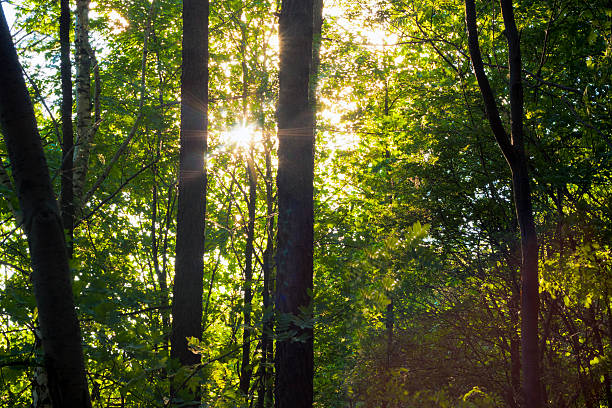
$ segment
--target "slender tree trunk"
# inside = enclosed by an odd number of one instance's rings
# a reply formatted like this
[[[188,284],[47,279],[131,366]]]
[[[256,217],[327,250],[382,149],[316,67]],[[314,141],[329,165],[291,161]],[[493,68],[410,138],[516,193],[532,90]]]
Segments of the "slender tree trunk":
[[[69,4],[69,0],[60,0],[59,38],[60,40],[60,70],[62,97],[61,107],[62,129],[62,152],[60,205],[63,225],[65,231],[68,257],[72,259],[73,251],[74,210],[73,179],[73,138],[72,105],[73,101],[72,94],[71,66],[70,55],[70,24],[71,20]]]
[[[243,302],[243,333],[242,356],[240,378],[240,383],[239,387],[245,397],[246,406],[249,406],[249,395],[252,372],[250,361],[250,342],[251,328],[252,294],[252,281],[253,269],[252,264],[254,237],[256,198],[256,172],[253,159],[253,143],[248,154],[246,170],[248,179],[249,191],[249,196],[245,197],[247,202],[248,212],[247,235],[245,249],[245,278],[243,288],[244,297]],[[248,83],[249,79],[247,63],[247,24],[242,21],[239,22],[241,31],[241,42],[242,90],[242,109],[243,125],[246,125],[248,118]]]
[[[608,299],[605,305],[607,317],[608,324],[607,329],[607,334],[609,343],[612,342],[612,302],[610,302],[610,298],[607,288],[604,291],[604,299]],[[610,375],[611,373],[607,372],[604,378],[604,383],[607,402],[609,407],[612,407],[612,381]],[[602,310],[602,317],[604,313]],[[603,333],[606,334],[605,330]]]
[[[153,267],[159,286],[160,304],[162,307],[161,313],[162,332],[164,335],[164,339],[163,343],[167,344],[167,330],[169,326],[169,321],[167,313],[168,300],[168,296],[166,275],[160,266],[159,259],[159,254],[158,221],[158,207],[159,197],[157,185],[157,169],[155,165],[152,167],[153,179],[153,187],[151,209],[151,235],[152,249]]]
[[[183,366],[192,366],[200,363],[200,356],[191,352],[188,347],[188,337],[201,338],[203,291],[203,262],[205,231],[206,189],[206,163],[205,156],[207,148],[208,65],[208,0],[184,0],[183,5],[183,26],[181,100],[181,129],[178,198],[177,232],[175,274],[172,309],[171,357],[178,359]],[[187,397],[199,404],[200,393],[197,389]]]
[[[526,159],[522,153],[518,169],[513,169],[513,183],[515,187],[515,195],[514,199],[521,232],[522,263],[521,270],[522,283],[521,296],[521,363],[523,375],[523,398],[527,408],[537,408],[542,406],[538,338],[539,297],[538,266],[538,246],[531,202],[531,196]]]
[[[387,306],[386,315],[386,334],[387,338],[386,351],[385,365],[384,370],[384,385],[385,387],[390,383],[391,379],[391,358],[393,342],[393,335],[395,318],[394,317],[394,306],[392,298],[390,302]],[[381,407],[386,408],[388,405],[388,395],[384,394],[381,403]]]
[[[387,338],[386,361],[386,369],[389,373],[391,366],[391,358],[393,342],[394,320],[395,322],[394,313],[394,305],[392,299],[387,306],[386,324]]]
[[[539,291],[538,270],[538,242],[533,213],[530,180],[527,160],[524,149],[523,132],[523,103],[522,66],[519,34],[515,22],[512,0],[500,0],[508,45],[510,74],[511,134],[511,142],[515,152],[515,156],[511,163],[516,213],[521,236],[521,250],[522,254],[521,275],[521,337],[524,398],[524,402],[528,408],[538,407],[542,405],[538,341]]]
[[[510,399],[512,408],[518,407],[517,398],[520,394],[520,372],[521,368],[520,357],[520,339],[518,334],[519,320],[520,294],[517,287],[513,284],[511,298],[508,306],[511,326],[510,341],[510,354],[511,370]]]
[[[479,46],[474,0],[465,0],[466,19],[469,50],[474,71],[484,100],[486,113],[496,140],[512,172],[512,178],[516,215],[520,230],[522,258],[521,269],[521,364],[523,371],[523,395],[524,403],[527,408],[538,408],[542,406],[538,342],[539,285],[538,278],[538,243],[533,213],[529,173],[524,149],[523,132],[523,91],[521,75],[522,67],[519,36],[513,12],[512,0],[500,0],[508,47],[510,75],[509,81],[511,116],[511,132],[509,137],[502,123],[493,92],[485,73]]]
[[[159,286],[159,290],[161,301],[162,310],[160,311],[162,324],[162,331],[164,338],[163,343],[167,345],[167,337],[169,325],[169,320],[167,306],[168,308],[168,291],[166,275],[165,271],[160,267],[159,260],[159,249],[157,221],[157,204],[158,200],[157,185],[155,184],[153,193],[152,214],[152,226],[151,230],[152,236],[152,252],[154,267]]]
[[[252,280],[253,274],[252,261],[254,246],[255,222],[255,214],[257,194],[257,177],[253,159],[253,150],[251,149],[250,156],[247,160],[247,172],[249,182],[248,213],[248,221],[245,254],[245,278],[243,290],[244,290],[244,324],[240,384],[240,388],[246,397],[247,406],[249,401],[249,394],[252,371],[250,361],[250,350],[252,295]]]
[[[168,337],[170,325],[168,306],[169,305],[167,276],[165,268],[165,263],[166,249],[163,243],[161,249],[162,265],[159,264],[160,247],[159,243],[160,239],[158,236],[160,231],[157,227],[158,220],[157,205],[153,205],[152,214],[152,246],[154,266],[160,289],[161,304],[163,308],[161,312],[162,328],[164,335],[164,345],[168,350]],[[160,107],[165,106],[165,101],[163,89],[164,83],[163,73],[159,49],[156,50],[157,67],[159,82],[159,89],[158,100]],[[156,133],[157,137],[155,138],[156,156],[158,160],[161,156],[163,141],[162,136],[166,121],[162,120],[162,125],[159,126]],[[154,204],[159,201],[159,194],[156,181],[157,177],[157,164],[153,164],[152,169],[154,183],[153,196]],[[170,217],[164,217],[160,223],[163,229],[164,223],[168,221]],[[171,212],[171,203],[168,199],[167,208],[167,212]],[[170,197],[170,191],[174,189],[173,184],[168,187]],[[166,110],[162,108],[161,114],[163,118]],[[153,37],[158,45],[156,36],[152,31]],[[166,228],[164,234],[168,233]]]
[[[313,401],[313,327],[300,327],[292,323],[293,316],[300,316],[302,320],[311,318],[313,279],[313,221],[314,119],[309,99],[310,66],[312,61],[313,1],[283,0],[279,22],[280,51],[279,84],[279,99],[277,112],[279,145],[278,152],[278,236],[276,294],[275,301],[278,321],[276,349],[275,406],[279,408],[311,408]],[[288,339],[287,327],[298,334]]]
[[[271,379],[272,374],[269,366],[273,360],[273,343],[270,336],[272,334],[273,326],[270,314],[272,304],[271,297],[274,263],[274,231],[275,227],[274,216],[274,199],[271,156],[270,152],[272,144],[267,132],[264,134],[265,164],[266,206],[266,247],[263,254],[263,285],[262,296],[263,300],[262,335],[262,355],[260,364],[261,368],[261,379],[258,392],[258,397],[257,408],[267,408],[273,405],[273,397]],[[265,123],[262,115],[262,125]]]
[[[28,240],[33,272],[31,277],[38,310],[45,364],[53,407],[72,408],[91,407],[81,344],[82,340],[73,298],[71,280],[61,215],[54,195],[33,109],[2,8],[0,6],[0,59],[3,63],[3,68],[0,72],[0,124],[12,167],[16,190],[24,220],[23,224]]]
[[[89,42],[89,0],[77,0],[75,34],[76,80],[76,129],[77,137],[74,152],[74,194],[76,206],[80,207],[88,166],[91,141],[94,131],[92,124],[92,111],[93,107],[91,97],[91,48]]]

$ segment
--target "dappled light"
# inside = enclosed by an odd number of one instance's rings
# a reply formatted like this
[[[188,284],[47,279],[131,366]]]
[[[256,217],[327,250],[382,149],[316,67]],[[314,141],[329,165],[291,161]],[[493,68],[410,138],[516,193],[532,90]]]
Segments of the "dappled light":
[[[0,20],[0,360],[0,407],[181,408],[612,408],[612,159],[610,3],[602,0],[517,1],[435,0],[396,1],[296,0],[240,2],[195,0],[67,1],[22,0],[0,3],[7,24]]]

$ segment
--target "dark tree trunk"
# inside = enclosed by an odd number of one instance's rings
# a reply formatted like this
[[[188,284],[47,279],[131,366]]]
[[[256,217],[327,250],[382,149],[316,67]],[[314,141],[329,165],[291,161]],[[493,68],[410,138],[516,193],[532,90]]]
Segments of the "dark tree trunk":
[[[247,160],[247,169],[249,184],[249,195],[247,204],[248,208],[248,219],[247,234],[245,252],[245,278],[243,290],[244,290],[244,326],[243,335],[242,358],[240,382],[240,389],[246,397],[247,406],[249,401],[249,394],[252,371],[250,361],[251,311],[252,307],[252,279],[253,271],[252,262],[254,246],[255,222],[255,214],[257,193],[256,189],[257,185],[256,171],[253,160],[253,150],[251,150],[250,156]]]
[[[73,102],[72,89],[70,51],[70,24],[71,20],[69,4],[69,0],[60,0],[59,38],[60,40],[60,69],[62,98],[61,107],[62,129],[62,154],[61,177],[61,191],[60,200],[61,214],[66,237],[68,257],[72,258],[73,250],[74,208],[73,179],[73,137],[72,106]]]
[[[513,284],[511,298],[508,306],[511,326],[510,341],[510,355],[511,369],[510,400],[513,408],[518,407],[518,397],[520,394],[520,372],[521,368],[520,357],[520,340],[518,332],[519,322],[519,310],[520,306],[518,286]]]
[[[165,242],[168,228],[167,225],[171,219],[170,213],[172,212],[171,200],[168,200],[166,211],[168,215],[160,222],[161,226],[164,230],[160,233],[160,229],[157,228],[158,210],[158,196],[159,194],[156,181],[157,175],[157,164],[152,165],[152,172],[154,185],[153,190],[152,221],[152,248],[154,268],[157,278],[159,284],[162,309],[161,311],[162,331],[164,334],[164,347],[168,350],[169,333],[170,321],[168,308],[169,302],[167,277],[165,265],[166,249],[166,244],[162,244],[161,252],[162,258],[162,265],[160,266],[159,262],[160,248],[158,240],[158,234],[163,237],[161,242]],[[160,82],[158,100],[160,106],[164,106],[165,102],[163,90],[163,78],[159,48],[156,53],[158,77]],[[157,128],[157,137],[155,138],[156,154],[157,159],[161,158],[162,138],[163,131],[165,127],[162,120],[162,124]],[[170,197],[174,186],[168,186],[168,196]],[[162,117],[164,117],[164,113],[162,110]],[[165,222],[166,228],[163,227]]]
[[[394,320],[395,322],[394,313],[394,307],[393,300],[392,299],[387,306],[386,321],[387,342],[386,357],[386,369],[388,373],[391,366],[391,356],[392,352],[393,342]]]
[[[31,277],[39,315],[39,320],[46,371],[48,376],[51,398],[54,407],[71,408],[91,407],[83,357],[79,324],[75,309],[63,227],[59,209],[52,188],[33,109],[3,12],[0,6],[0,61],[4,62],[0,73],[0,125],[7,148],[15,182],[16,190],[23,215],[23,227],[28,238],[33,273]]]
[[[309,98],[314,117],[313,120],[313,124],[316,123],[316,110],[317,104],[316,95],[318,84],[318,75],[320,63],[320,51],[322,34],[323,16],[322,18],[323,4],[323,0],[313,0],[313,34],[312,51],[311,74],[309,86]]]
[[[200,356],[189,351],[187,339],[191,337],[201,339],[203,288],[203,262],[205,231],[206,187],[205,154],[207,149],[208,59],[208,0],[184,0],[183,6],[182,80],[181,85],[181,126],[176,253],[175,274],[172,310],[171,356],[179,360],[182,366],[190,366],[200,363]],[[191,393],[188,397],[195,401],[199,401],[199,391]]]
[[[542,406],[538,342],[539,285],[538,278],[538,244],[533,212],[527,159],[525,155],[523,136],[523,91],[521,75],[522,67],[519,36],[513,12],[512,0],[500,0],[508,47],[510,76],[509,80],[511,117],[511,132],[509,136],[502,123],[495,98],[485,73],[479,46],[474,0],[465,0],[466,19],[469,49],[474,71],[484,100],[486,113],[495,138],[512,172],[512,178],[516,215],[520,230],[522,258],[521,269],[521,362],[523,373],[523,395],[524,403],[527,408],[538,408]]]
[[[251,350],[250,343],[251,331],[252,291],[252,278],[253,272],[252,259],[254,250],[255,218],[255,212],[257,195],[256,188],[256,172],[253,159],[253,146],[251,142],[250,151],[247,157],[247,164],[246,169],[249,187],[249,195],[245,199],[247,203],[248,211],[248,218],[247,231],[245,250],[245,263],[243,293],[244,293],[243,304],[243,333],[242,356],[240,372],[240,382],[239,387],[245,397],[245,406],[249,406],[250,397],[249,395],[252,372],[250,360],[250,354]],[[243,124],[246,125],[248,117],[248,97],[249,79],[247,63],[247,24],[240,20],[241,37],[241,42],[240,46],[242,73],[242,110]]]
[[[606,398],[608,405],[608,407],[612,407],[612,382],[610,372],[606,372],[604,375],[604,383]],[[610,303],[609,301],[607,305],[608,328],[608,332],[609,340],[612,340],[612,316]],[[606,289],[605,294],[605,298],[609,300],[608,294]]]
[[[313,400],[313,327],[300,327],[290,322],[295,315],[308,320],[311,314],[313,279],[313,200],[314,140],[314,119],[309,101],[309,81],[311,72],[313,28],[313,1],[282,0],[279,24],[280,52],[279,83],[279,98],[277,114],[279,143],[277,184],[278,190],[278,236],[276,291],[275,301],[278,320],[275,365],[276,370],[275,385],[275,407],[280,408],[311,408]],[[287,327],[296,333],[289,337]]]
[[[391,371],[391,358],[393,343],[393,337],[395,317],[393,300],[390,298],[390,302],[387,306],[385,322],[387,339],[385,363],[383,379],[383,386],[387,386],[391,381],[392,376]],[[389,404],[388,397],[385,393],[381,402],[381,407],[384,408],[388,407]]]
[[[272,165],[270,152],[272,143],[267,133],[264,137],[265,161],[266,170],[265,174],[266,194],[266,247],[263,254],[263,264],[262,268],[263,278],[263,288],[262,292],[263,308],[264,311],[262,320],[262,355],[260,365],[261,376],[258,393],[257,408],[267,408],[271,406],[273,401],[271,378],[272,373],[269,367],[273,360],[273,343],[270,336],[273,330],[272,319],[270,318],[272,279],[274,264],[273,254],[274,252],[274,231],[275,227],[274,216],[274,199],[272,173]],[[264,123],[263,114],[262,115],[262,124]]]

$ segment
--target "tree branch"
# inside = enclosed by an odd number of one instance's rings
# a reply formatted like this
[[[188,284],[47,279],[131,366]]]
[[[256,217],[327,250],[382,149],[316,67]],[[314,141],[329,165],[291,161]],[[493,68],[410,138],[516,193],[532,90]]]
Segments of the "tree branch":
[[[103,200],[91,211],[85,216],[80,219],[79,221],[75,222],[74,228],[76,229],[82,222],[88,219],[104,205],[116,196],[128,183],[146,170],[158,161],[154,160],[141,169],[131,176],[124,182],[118,187],[118,189],[109,196]]]
[[[156,2],[152,0],[149,10],[143,47],[143,52],[141,62],[140,95],[140,99],[138,109],[138,115],[133,124],[128,135],[115,154],[107,166],[92,187],[87,193],[82,201],[83,205],[87,203],[92,198],[94,194],[106,179],[119,158],[125,151],[138,129],[138,126],[143,115],[143,109],[145,97],[146,71],[146,67],[148,52],[148,40],[150,36],[153,17],[155,9],[154,7]]]
[[[484,101],[486,113],[495,138],[509,164],[513,163],[515,159],[515,153],[509,137],[502,123],[495,97],[485,73],[479,43],[474,0],[465,0],[466,23],[468,34],[468,45],[473,68]]]

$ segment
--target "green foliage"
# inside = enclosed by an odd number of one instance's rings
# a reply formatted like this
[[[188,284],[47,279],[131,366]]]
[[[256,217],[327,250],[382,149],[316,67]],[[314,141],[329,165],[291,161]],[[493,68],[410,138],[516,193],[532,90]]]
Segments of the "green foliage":
[[[99,67],[101,118],[92,146],[86,190],[93,186],[134,127],[134,136],[101,185],[77,212],[73,287],[81,323],[93,406],[158,407],[185,404],[183,391],[201,385],[205,406],[228,407],[256,405],[264,366],[261,335],[302,341],[295,327],[314,329],[316,407],[513,407],[520,395],[512,384],[520,328],[520,248],[508,168],[491,134],[468,57],[462,1],[326,2],[319,78],[315,186],[315,286],[312,309],[296,315],[274,315],[273,306],[263,307],[263,266],[269,229],[274,226],[275,108],[278,49],[274,2],[211,2],[208,182],[203,336],[189,342],[203,363],[196,370],[181,368],[169,355],[170,307],[174,258],[181,60],[181,2],[170,0],[154,0],[144,73],[141,69],[150,2],[105,0],[91,4],[91,41]],[[515,1],[524,65],[526,151],[529,158],[540,246],[540,334],[544,383],[548,407],[607,406],[605,390],[610,385],[611,251],[611,69],[610,6],[604,0]],[[0,157],[9,181],[0,183],[0,406],[29,407],[34,373],[43,360],[34,334],[37,325],[26,240],[12,211],[18,211],[4,144],[0,146]],[[14,38],[28,81],[53,181],[58,192],[61,151],[57,133],[60,92],[56,2],[29,0],[9,5],[15,15]],[[505,119],[509,114],[507,95],[507,48],[499,6],[494,2],[477,2],[481,44],[487,72]],[[247,159],[252,159],[257,173],[257,188],[252,325],[246,328],[242,320],[247,211]],[[248,397],[238,391],[242,331],[251,330],[251,363],[254,374]],[[240,125],[251,125],[255,136],[252,148],[227,138]],[[264,328],[263,321],[276,318],[276,334]],[[170,380],[183,385],[171,391]]]

